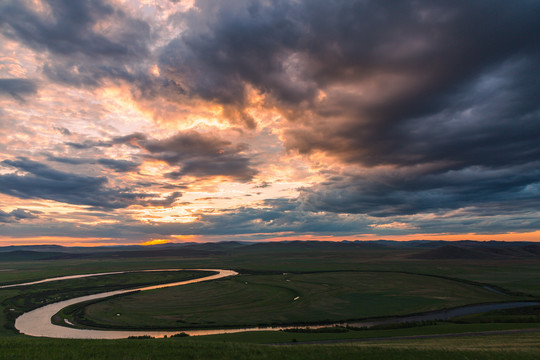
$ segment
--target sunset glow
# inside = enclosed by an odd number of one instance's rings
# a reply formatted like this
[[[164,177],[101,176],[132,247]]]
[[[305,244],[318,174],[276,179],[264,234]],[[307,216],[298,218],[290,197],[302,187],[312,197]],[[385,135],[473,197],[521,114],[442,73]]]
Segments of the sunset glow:
[[[248,1],[87,1],[7,0],[0,5],[0,245],[40,244],[83,245],[159,244],[170,242],[289,240],[469,240],[540,241],[540,72],[538,3],[405,1],[399,3],[347,1],[252,2]]]

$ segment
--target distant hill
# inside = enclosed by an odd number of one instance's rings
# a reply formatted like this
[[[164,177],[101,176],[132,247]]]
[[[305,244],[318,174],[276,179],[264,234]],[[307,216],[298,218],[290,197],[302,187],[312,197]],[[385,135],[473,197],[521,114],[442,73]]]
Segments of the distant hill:
[[[169,257],[184,257],[189,258],[206,257],[223,254],[223,251],[210,251],[179,248],[177,249],[150,249],[135,250],[111,251],[75,252],[77,253],[69,252],[35,251],[22,250],[8,251],[0,252],[0,261],[4,262],[9,261],[24,261],[47,260],[78,259],[103,259],[126,258],[146,258],[151,257],[153,258],[160,257],[164,258]]]
[[[45,251],[39,252],[41,251],[19,250],[12,251],[4,251],[0,252],[0,261],[23,261],[40,260],[44,260],[48,259],[52,257],[65,255],[65,253],[57,252]]]
[[[487,259],[493,256],[488,255],[470,248],[464,248],[452,245],[445,245],[432,249],[410,256],[411,258],[420,259]]]
[[[0,253],[3,252],[26,251],[49,252],[55,252],[62,251],[67,249],[69,249],[59,245],[21,245],[17,246],[10,246],[0,247]]]
[[[467,246],[465,245],[459,246],[453,245],[445,245],[409,256],[410,258],[419,259],[492,259],[531,258],[540,257],[540,245],[531,243],[523,246],[521,242],[517,244],[502,246],[491,246],[492,244],[481,246],[477,244]]]
[[[255,243],[242,248],[243,251],[270,251],[283,252],[298,251],[321,250],[331,251],[332,250],[359,249],[388,249],[388,246],[372,242],[367,242],[357,241],[352,242],[316,241],[284,241],[282,242],[267,242]]]
[[[148,248],[150,249],[138,250],[133,250],[109,252],[99,252],[83,254],[74,254],[66,253],[48,258],[51,259],[58,259],[81,258],[92,259],[97,258],[101,259],[120,258],[133,258],[156,257],[206,257],[208,256],[222,254],[222,251],[208,251],[188,249],[183,248],[175,249],[156,249]]]
[[[199,243],[193,243],[182,247],[185,249],[197,250],[210,251],[226,251],[243,247],[251,245],[251,243],[240,242],[232,241],[227,241],[223,242]]]
[[[204,243],[170,243],[146,246],[138,245],[90,247],[67,247],[56,245],[41,245],[0,247],[0,261],[27,261],[65,259],[99,259],[161,257],[201,258],[229,254],[239,254],[266,253],[276,255],[292,253],[296,255],[320,253],[347,254],[363,254],[371,256],[393,255],[415,259],[503,259],[540,258],[540,244],[531,242],[501,242],[491,241],[487,242],[469,241],[418,241],[400,242],[384,240],[376,241],[293,241],[271,242],[241,242],[235,241]]]
[[[540,244],[535,244],[531,243],[531,244],[524,245],[522,248],[523,250],[535,255],[540,256]]]

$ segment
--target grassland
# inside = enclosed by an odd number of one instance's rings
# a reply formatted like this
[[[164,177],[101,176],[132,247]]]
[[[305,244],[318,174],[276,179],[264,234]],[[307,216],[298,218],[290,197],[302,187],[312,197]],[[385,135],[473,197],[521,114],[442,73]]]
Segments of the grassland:
[[[537,359],[540,352],[537,336],[519,334],[515,335],[483,336],[480,343],[477,338],[459,338],[398,341],[325,345],[301,345],[275,346],[226,342],[203,342],[179,339],[121,340],[108,341],[102,340],[74,340],[14,338],[0,338],[0,349],[3,359],[9,360],[30,359],[115,359],[137,360],[150,359],[219,359],[223,360],[266,359],[322,359],[349,359],[382,360],[390,359],[411,360],[435,359],[446,360],[498,360],[517,359],[530,360]],[[513,344],[508,346],[503,344]]]
[[[203,284],[195,284],[182,287],[162,289],[140,293],[96,303],[82,310],[87,324],[110,328],[153,328],[159,326],[165,329],[185,328],[271,325],[342,321],[361,318],[401,315],[469,304],[498,301],[522,300],[523,298],[497,294],[480,287],[456,281],[432,277],[400,273],[350,272],[326,272],[302,274],[256,275],[245,275]],[[155,305],[159,298],[159,307]]]
[[[411,313],[475,303],[536,299],[540,297],[540,262],[536,259],[416,259],[412,257],[419,249],[366,247],[354,248],[283,246],[274,245],[218,252],[199,257],[163,256],[43,260],[1,261],[0,284],[31,281],[56,276],[109,271],[167,268],[229,268],[243,273],[233,278],[183,287],[157,290],[98,303],[83,309],[89,319],[108,326],[133,327],[156,326],[178,329],[192,327],[214,327],[242,325],[315,322]],[[431,339],[389,339],[393,337],[433,334],[450,334],[498,330],[540,328],[534,309],[478,316],[459,320],[466,323],[442,323],[404,328],[318,333],[260,332],[183,338],[139,340],[63,340],[30,338],[18,334],[8,328],[12,308],[23,311],[59,297],[72,297],[84,292],[101,292],[112,288],[170,281],[172,276],[179,276],[174,281],[198,274],[149,273],[145,275],[130,274],[125,277],[107,277],[74,281],[21,288],[1,289],[0,336],[0,359],[151,359],[155,358],[218,359],[323,359],[346,358],[383,359],[535,359],[540,357],[540,333],[477,335]],[[296,344],[309,341],[364,339],[360,342],[346,344],[292,345],[294,338]],[[272,346],[264,344],[282,342],[292,346]],[[487,290],[484,286],[494,287],[499,293]]]
[[[37,284],[30,286],[1,289],[0,303],[3,308],[4,325],[3,328],[9,330],[13,329],[13,322],[16,317],[22,313],[50,303],[85,295],[128,288],[134,288],[142,286],[168,282],[188,280],[199,277],[206,276],[209,272],[195,271],[175,271],[171,272],[139,272],[90,277]]]
[[[540,323],[540,306],[529,306],[520,308],[499,310],[487,312],[486,313],[470,315],[457,318],[454,320],[461,323],[533,323],[535,322]]]
[[[403,327],[396,326],[385,329],[350,329],[344,328],[337,333],[333,328],[315,332],[303,332],[302,328],[297,331],[250,331],[237,333],[200,336],[182,339],[186,341],[209,342],[229,342],[259,344],[318,343],[322,344],[327,343],[346,341],[354,342],[360,340],[365,343],[374,340],[389,339],[407,337],[437,336],[444,339],[446,335],[463,334],[462,339],[471,337],[481,339],[491,333],[495,334],[499,332],[529,330],[538,330],[533,336],[540,340],[540,323],[494,323],[472,324],[459,324],[448,322],[438,322],[427,325],[419,325]],[[485,332],[487,335],[472,335]]]

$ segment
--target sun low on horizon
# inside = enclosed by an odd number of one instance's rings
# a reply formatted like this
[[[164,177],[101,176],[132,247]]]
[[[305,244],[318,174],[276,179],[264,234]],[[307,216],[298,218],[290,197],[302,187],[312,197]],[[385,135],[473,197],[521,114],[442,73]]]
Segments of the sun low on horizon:
[[[185,242],[310,240],[467,240],[540,241],[540,41],[540,2],[471,1],[239,1],[100,0],[90,1],[4,0],[0,8],[0,245],[52,244],[85,246]]]

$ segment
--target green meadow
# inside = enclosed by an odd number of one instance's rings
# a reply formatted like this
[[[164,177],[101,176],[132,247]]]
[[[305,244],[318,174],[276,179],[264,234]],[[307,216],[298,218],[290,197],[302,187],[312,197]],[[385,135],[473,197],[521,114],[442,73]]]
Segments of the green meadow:
[[[301,274],[255,275],[241,275],[212,282],[155,290],[98,302],[83,309],[86,324],[110,328],[184,328],[273,325],[319,322],[330,322],[423,312],[473,303],[513,300],[522,300],[524,298],[493,293],[480,287],[456,281],[425,276],[390,272],[328,272]],[[156,310],[156,298],[159,305]]]
[[[257,359],[342,359],[346,358],[372,360],[397,359],[412,360],[432,359],[451,360],[504,360],[513,359],[536,360],[540,352],[537,335],[519,335],[502,335],[466,338],[454,338],[430,340],[382,341],[340,344],[284,345],[277,346],[231,342],[203,342],[191,339],[187,341],[176,339],[154,339],[142,340],[130,339],[109,341],[105,340],[70,340],[15,337],[16,338],[0,338],[0,349],[3,359],[17,360],[22,359],[118,359],[134,360],[159,359],[191,359],[195,360],[214,359],[230,360]]]
[[[532,359],[540,357],[540,330],[540,321],[537,307],[504,310],[462,317],[451,321],[379,326],[373,329],[329,328],[316,331],[303,329],[302,325],[403,315],[456,307],[468,304],[537,300],[540,296],[540,283],[534,274],[540,273],[540,263],[535,259],[414,259],[418,249],[396,248],[364,248],[352,249],[303,247],[299,245],[251,248],[214,252],[201,256],[140,256],[134,257],[39,260],[0,261],[0,284],[32,281],[55,276],[127,270],[183,268],[220,268],[237,270],[241,275],[219,280],[136,293],[73,306],[58,314],[83,327],[113,329],[158,329],[179,331],[191,329],[291,325],[301,326],[297,331],[267,331],[160,339],[72,340],[34,338],[18,334],[13,328],[13,320],[18,314],[51,302],[92,293],[190,279],[206,275],[198,271],[131,273],[82,278],[0,290],[0,350],[2,359],[151,359],[156,358],[217,359],[326,359],[350,357],[368,359]]]

